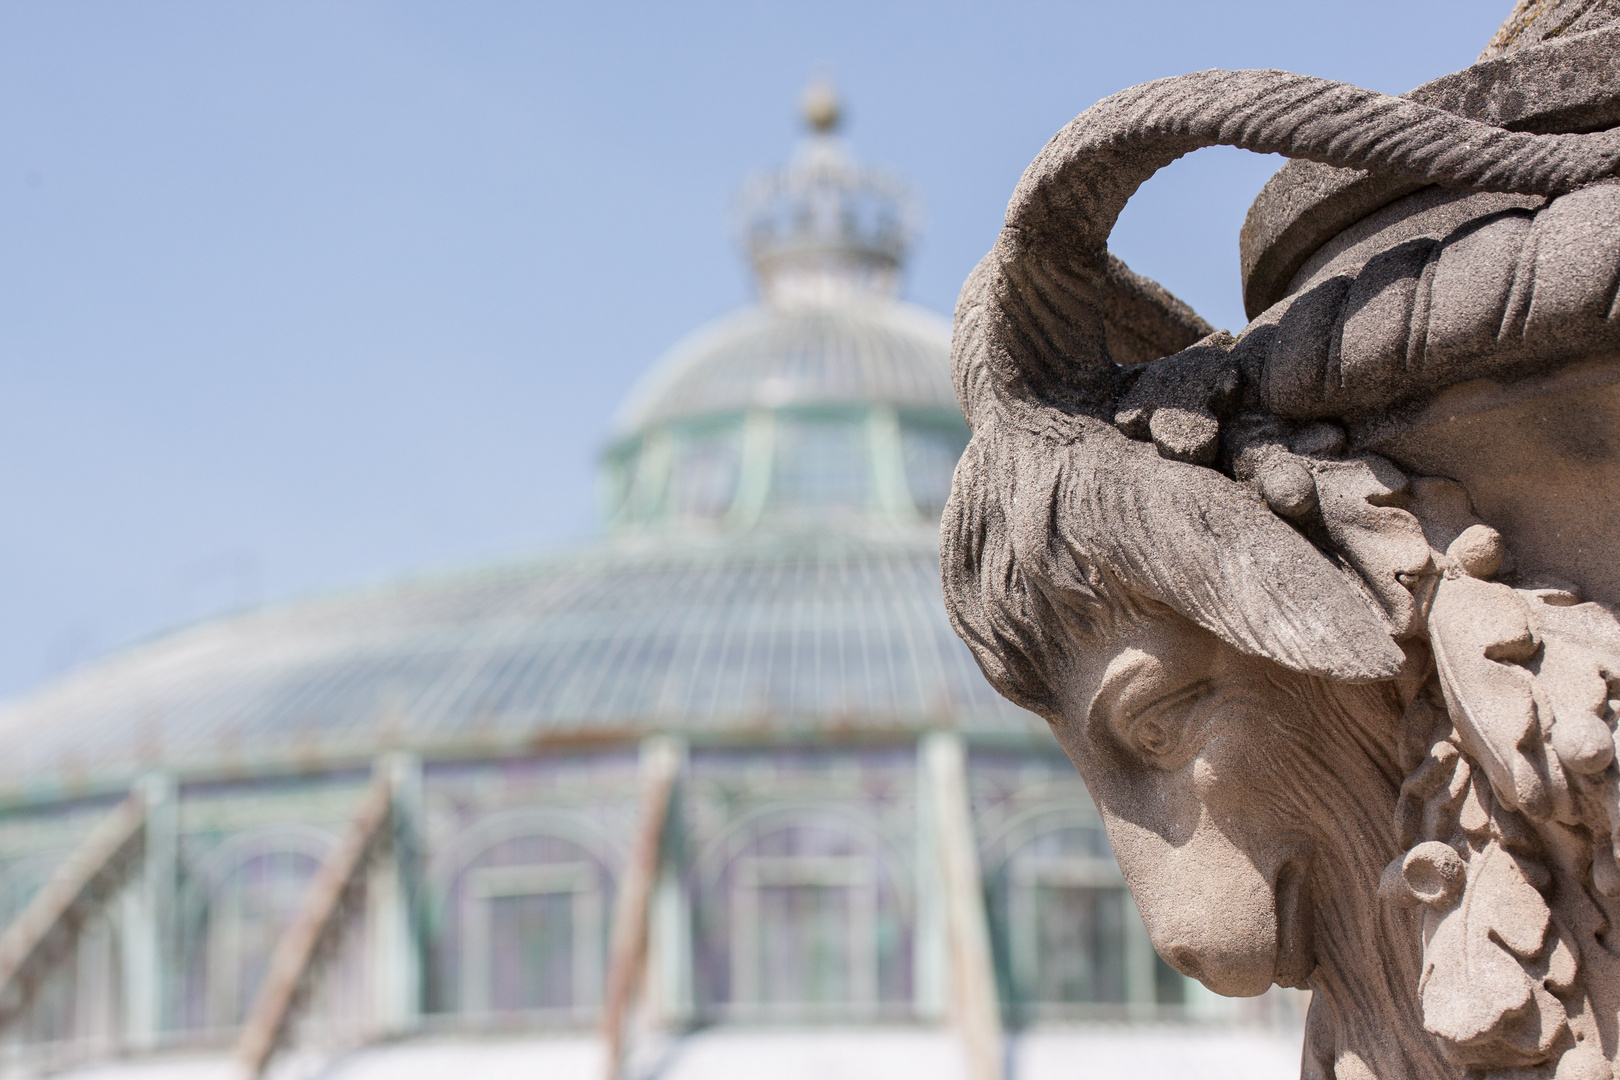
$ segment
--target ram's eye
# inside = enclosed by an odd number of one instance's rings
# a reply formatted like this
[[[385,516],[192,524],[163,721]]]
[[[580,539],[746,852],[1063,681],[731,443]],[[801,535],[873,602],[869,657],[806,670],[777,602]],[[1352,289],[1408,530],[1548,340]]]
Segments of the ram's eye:
[[[1197,683],[1154,701],[1131,716],[1127,722],[1128,741],[1141,753],[1168,767],[1175,767],[1176,761],[1192,741],[1192,737],[1201,726],[1199,718],[1203,711],[1198,707],[1210,691],[1205,683]]]

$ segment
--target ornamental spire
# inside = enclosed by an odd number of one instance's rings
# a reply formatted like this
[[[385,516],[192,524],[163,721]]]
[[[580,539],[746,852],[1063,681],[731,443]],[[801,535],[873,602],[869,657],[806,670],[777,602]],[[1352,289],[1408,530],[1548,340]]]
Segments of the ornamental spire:
[[[843,108],[830,82],[812,82],[800,100],[807,131],[788,166],[755,178],[743,187],[738,199],[738,226],[763,297],[774,305],[838,302],[860,295],[892,296],[897,289],[899,272],[920,217],[917,201],[906,184],[890,174],[856,164],[837,131],[843,118]]]

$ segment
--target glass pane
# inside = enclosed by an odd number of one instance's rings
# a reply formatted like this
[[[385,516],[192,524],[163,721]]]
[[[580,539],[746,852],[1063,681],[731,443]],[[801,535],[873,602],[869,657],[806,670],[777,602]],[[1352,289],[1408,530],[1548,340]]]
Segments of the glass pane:
[[[720,517],[729,509],[736,494],[740,472],[741,454],[740,431],[732,429],[682,439],[677,449],[670,480],[670,502],[672,513],[677,516],[710,519]]]
[[[1037,883],[1034,896],[1037,925],[1035,999],[1050,1002],[1120,1003],[1124,1001],[1124,891]]]
[[[914,503],[921,514],[936,519],[941,515],[951,489],[954,469],[967,443],[967,432],[934,428],[919,428],[907,426],[902,429],[902,448],[907,485]]]
[[[211,1023],[227,1025],[243,1020],[262,982],[278,939],[299,909],[316,866],[314,859],[299,852],[275,851],[245,860],[228,886],[217,897],[210,912],[208,1013]]]
[[[574,894],[568,891],[497,897],[488,900],[489,907],[492,987],[491,1002],[500,1011],[564,1007],[574,1005]]]
[[[760,998],[763,1003],[845,1003],[851,996],[850,965],[850,889],[836,886],[794,885],[759,887],[758,898],[761,970],[759,976]]]
[[[773,501],[780,506],[824,507],[864,505],[867,499],[870,476],[865,422],[857,419],[825,420],[802,420],[780,419],[778,423],[773,482]]]

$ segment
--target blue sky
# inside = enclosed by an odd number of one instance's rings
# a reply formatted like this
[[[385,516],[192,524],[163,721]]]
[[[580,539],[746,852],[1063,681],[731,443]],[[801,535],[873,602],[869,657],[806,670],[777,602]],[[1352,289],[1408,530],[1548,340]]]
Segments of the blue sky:
[[[926,201],[928,228],[911,261],[907,296],[942,312],[992,237],[1017,176],[1054,130],[1099,97],[1145,79],[1210,67],[1283,67],[1396,93],[1471,62],[1512,4],[1475,0],[1063,3],[576,4],[457,2],[5,2],[0,4],[0,696],[19,692],[105,651],[221,611],[418,573],[517,558],[593,535],[595,458],[618,400],[665,347],[701,322],[751,299],[750,283],[727,230],[729,199],[747,173],[783,161],[797,136],[796,101],[809,76],[831,75],[848,103],[846,133],[862,158],[902,172]],[[1214,149],[1176,163],[1134,198],[1113,238],[1113,250],[1222,325],[1240,328],[1236,235],[1247,205],[1278,161]]]

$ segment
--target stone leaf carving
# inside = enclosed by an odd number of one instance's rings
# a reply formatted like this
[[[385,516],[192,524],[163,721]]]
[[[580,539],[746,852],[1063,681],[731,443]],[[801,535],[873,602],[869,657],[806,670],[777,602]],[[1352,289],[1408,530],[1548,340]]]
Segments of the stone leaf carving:
[[[1518,595],[1507,586],[1463,576],[1441,579],[1434,590],[1429,619],[1430,641],[1441,686],[1461,736],[1463,748],[1482,765],[1505,804],[1544,820],[1554,814],[1556,755],[1548,757],[1540,729],[1531,672],[1522,665],[1534,657],[1540,645],[1530,627],[1528,610]]]
[[[1385,459],[1356,458],[1336,470],[1314,465],[1321,512],[1328,534],[1392,617],[1392,633],[1426,637],[1434,669],[1402,718],[1411,739],[1434,735],[1421,760],[1409,763],[1395,818],[1403,854],[1387,866],[1379,890],[1387,899],[1423,909],[1423,964],[1418,993],[1424,1027],[1458,1066],[1491,1073],[1555,1064],[1560,1077],[1607,1077],[1613,1074],[1590,1025],[1594,1007],[1580,976],[1581,944],[1555,919],[1548,895],[1557,893],[1547,848],[1569,842],[1568,829],[1541,837],[1544,827],[1597,825],[1592,867],[1599,892],[1612,896],[1616,780],[1612,650],[1620,624],[1598,604],[1583,604],[1566,588],[1515,589],[1492,578],[1513,562],[1500,534],[1476,519],[1461,486],[1435,477],[1410,483]],[[1571,1011],[1584,1021],[1572,1030]]]
[[[1463,864],[1451,847],[1439,844],[1457,862],[1451,872],[1467,880],[1448,910],[1431,910],[1424,919],[1425,963],[1420,989],[1425,1028],[1443,1041],[1461,1064],[1497,1066],[1543,1062],[1567,1026],[1561,1002],[1526,968],[1545,965],[1556,970],[1546,981],[1567,992],[1574,982],[1574,957],[1564,947],[1555,965],[1548,953],[1549,908],[1512,856],[1493,840]],[[1428,851],[1416,849],[1406,859],[1405,881],[1423,888],[1437,872]],[[1558,951],[1563,943],[1554,936],[1551,950]]]
[[[1395,818],[1404,854],[1390,863],[1379,886],[1385,897],[1423,908],[1423,969],[1418,991],[1424,1026],[1457,1065],[1490,1070],[1538,1065],[1563,1056],[1593,1075],[1607,1075],[1571,1034],[1564,998],[1578,998],[1578,950],[1567,931],[1557,931],[1545,891],[1553,885],[1535,823],[1581,824],[1580,806],[1605,808],[1605,792],[1613,789],[1614,738],[1607,666],[1593,645],[1615,621],[1594,604],[1550,638],[1537,628],[1549,612],[1574,608],[1576,597],[1564,590],[1521,591],[1490,579],[1512,562],[1500,534],[1475,518],[1461,486],[1433,477],[1414,485],[1384,458],[1360,457],[1313,467],[1322,519],[1329,535],[1391,616],[1392,633],[1426,636],[1434,668],[1426,687],[1440,708],[1420,693],[1402,717],[1405,727],[1440,734],[1405,780]],[[1597,819],[1609,823],[1608,850],[1612,851],[1612,820],[1605,809]],[[1430,538],[1447,541],[1444,552],[1430,548]],[[1413,511],[1431,515],[1426,528]]]
[[[1421,839],[1387,868],[1380,891],[1398,904],[1423,906],[1424,963],[1419,989],[1424,1028],[1437,1038],[1459,1065],[1492,1067],[1534,1065],[1547,1060],[1560,1041],[1568,1041],[1567,1017],[1559,996],[1572,993],[1577,975],[1575,954],[1564,935],[1554,932],[1550,907],[1532,879],[1545,889],[1551,878],[1508,823],[1506,829],[1495,799],[1451,741],[1442,739],[1402,789],[1402,817],[1421,816],[1423,827],[1410,829],[1417,835],[1447,834],[1452,840]]]

